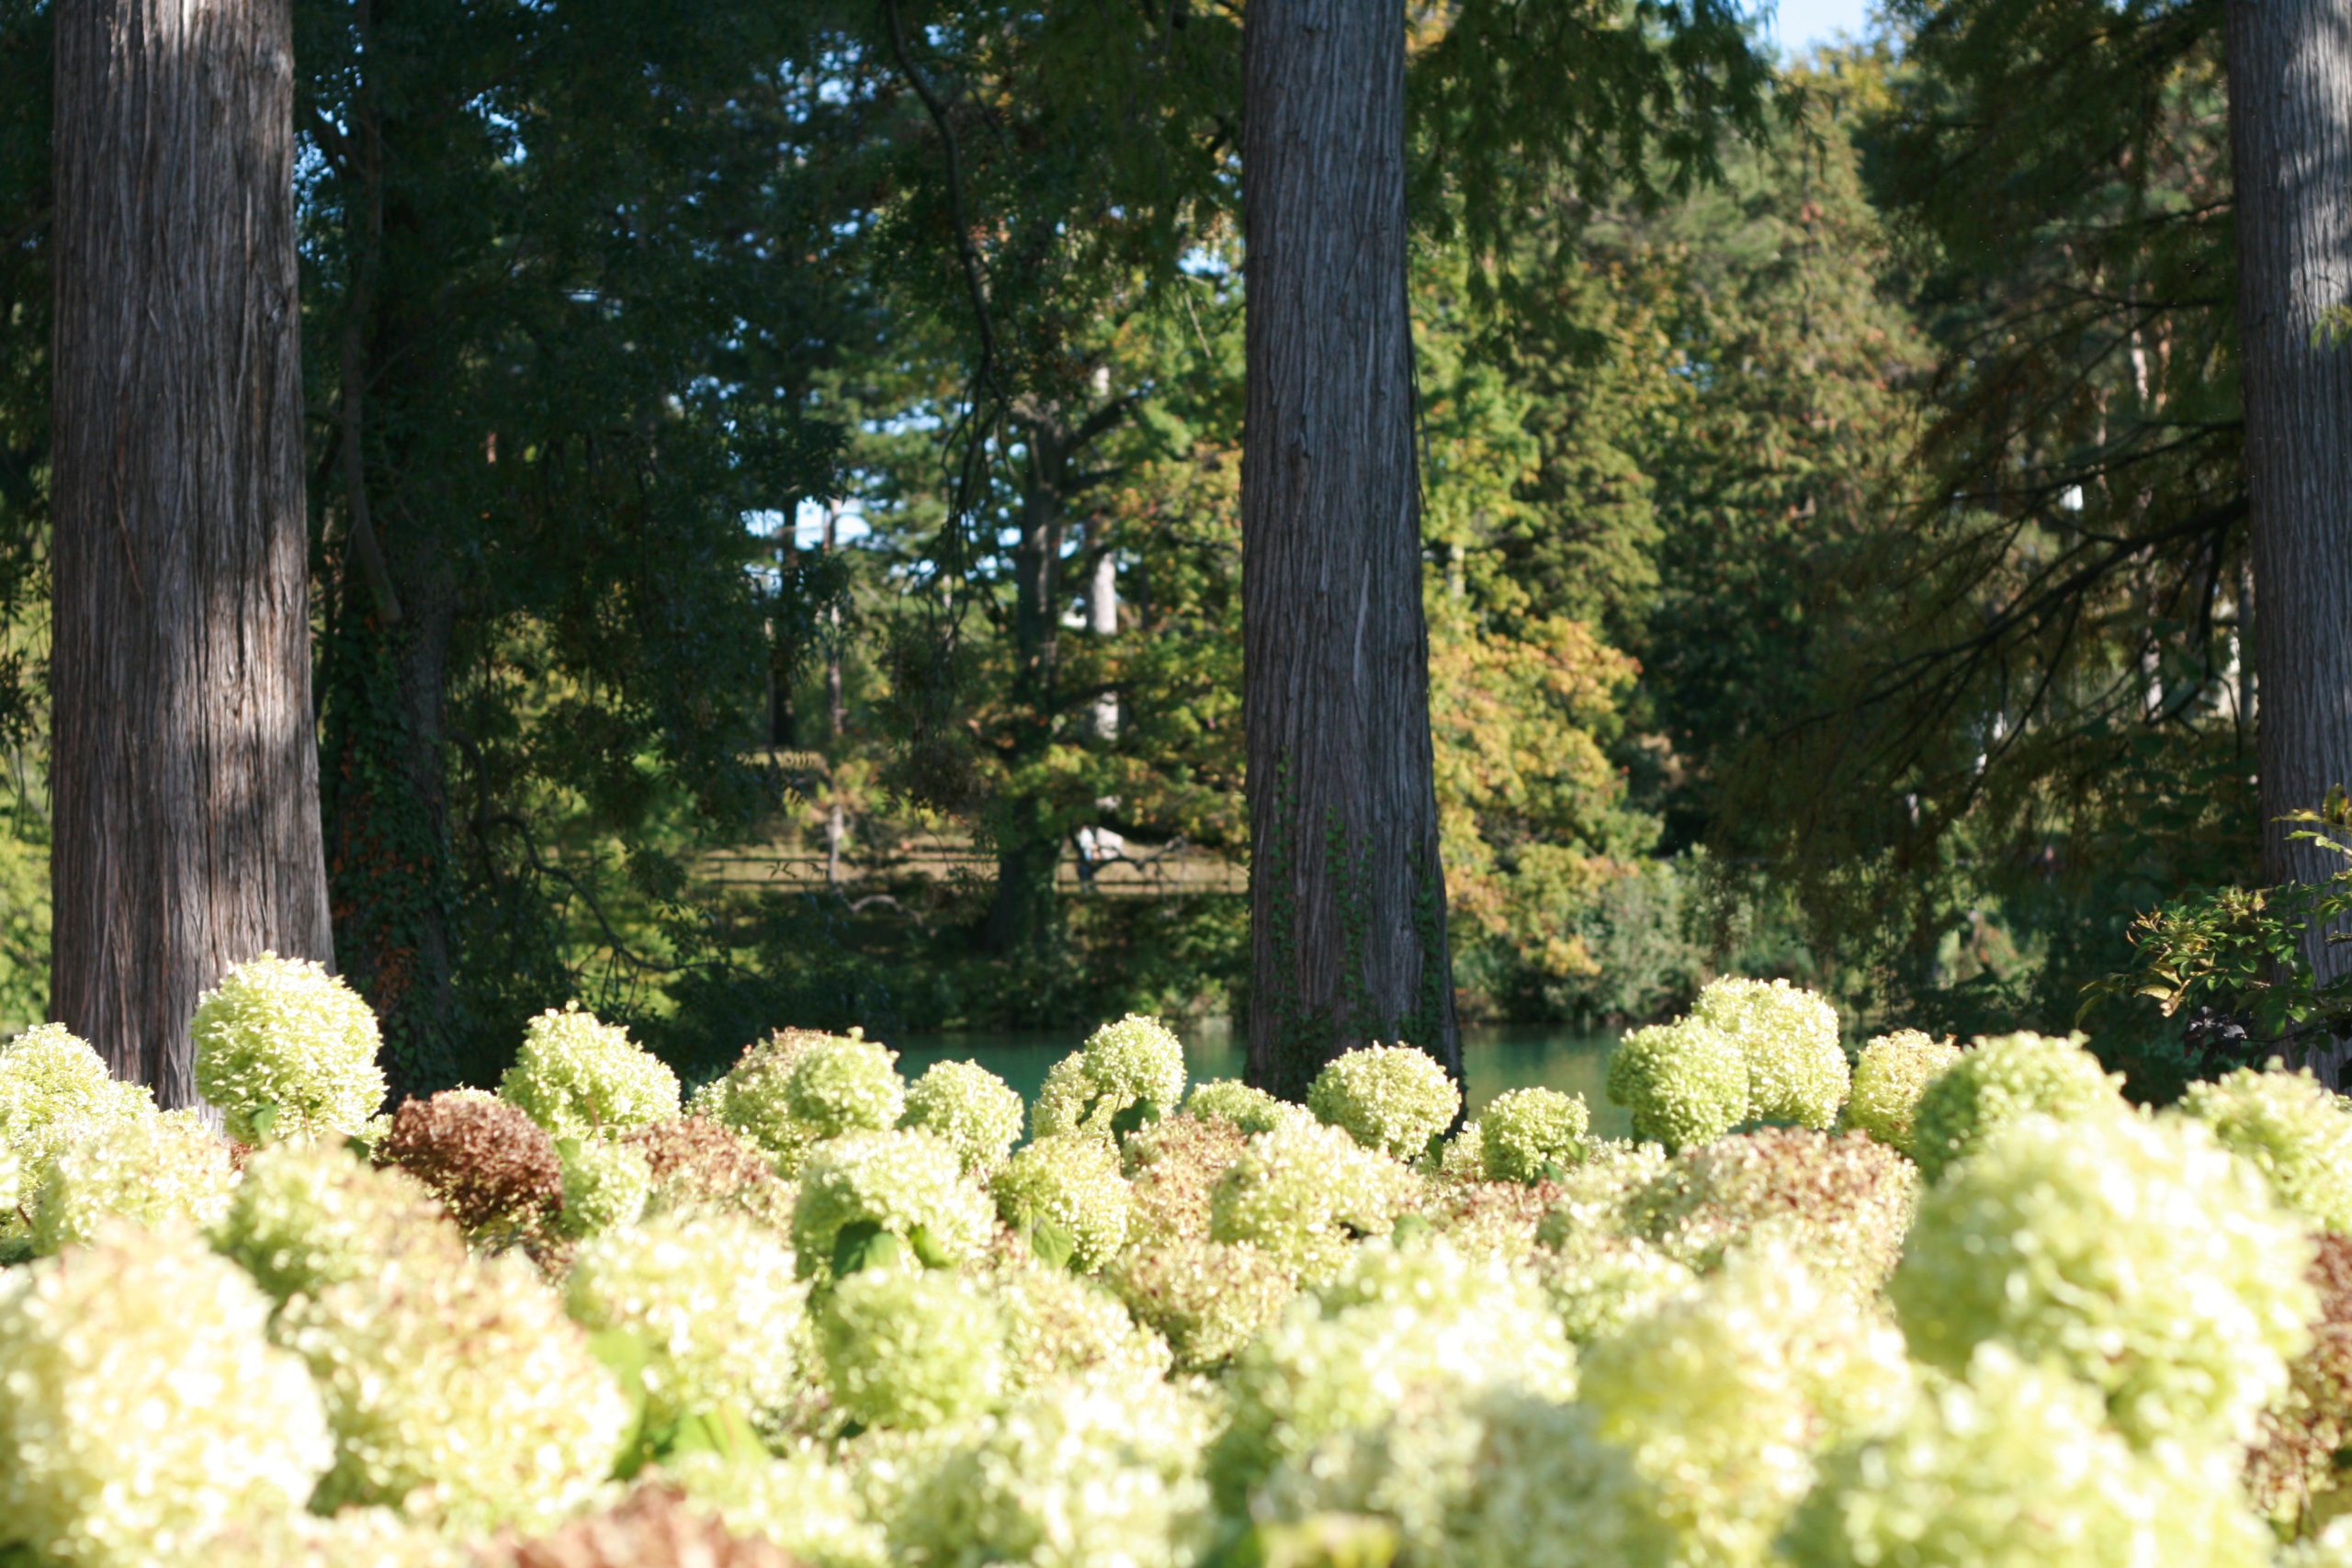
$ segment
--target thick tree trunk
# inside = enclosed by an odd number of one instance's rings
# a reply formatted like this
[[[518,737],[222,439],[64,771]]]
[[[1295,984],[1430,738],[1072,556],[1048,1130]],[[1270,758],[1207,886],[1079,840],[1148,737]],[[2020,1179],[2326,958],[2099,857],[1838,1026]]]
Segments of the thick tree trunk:
[[[1016,771],[1035,761],[1049,748],[1057,714],[1060,569],[1069,452],[1058,430],[1039,420],[1023,432],[1028,447],[1020,536],[1012,552],[1015,581],[1012,631],[1016,661],[1014,725],[1007,760]],[[1018,784],[991,810],[997,852],[997,878],[984,933],[990,951],[1001,953],[1034,951],[1043,945],[1054,924],[1054,880],[1060,855],[1060,835],[1050,827],[1046,802]]]
[[[1248,378],[1243,486],[1246,720],[1251,831],[1252,970],[1248,1067],[1251,1081],[1295,1098],[1331,1055],[1372,1040],[1408,1040],[1460,1071],[1432,774],[1407,267],[1403,17],[1382,0],[1252,0],[1246,20],[1244,156]]]
[[[2255,662],[2260,677],[2258,736],[2265,879],[2273,883],[2320,880],[2343,867],[2341,859],[2290,840],[2279,814],[2319,806],[2332,784],[2352,784],[2352,350],[2319,336],[2325,312],[2352,301],[2352,14],[2330,0],[2229,0],[2227,39],[2254,576]],[[2313,938],[2307,954],[2324,979],[2342,972],[2352,952]]]
[[[166,1106],[197,1102],[187,1026],[197,995],[230,965],[263,951],[332,959],[312,726],[293,189],[291,28],[288,0],[60,0],[56,19],[54,429],[53,857],[52,1013],[96,1043],[119,1073],[150,1083]]]

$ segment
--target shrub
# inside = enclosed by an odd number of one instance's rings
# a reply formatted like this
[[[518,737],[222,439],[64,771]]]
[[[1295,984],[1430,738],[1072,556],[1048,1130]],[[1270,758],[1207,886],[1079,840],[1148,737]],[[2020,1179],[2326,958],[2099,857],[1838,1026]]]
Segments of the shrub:
[[[1917,1356],[1954,1374],[1965,1370],[1978,1344],[1990,1341],[2064,1368],[2104,1393],[2117,1429],[2142,1445],[2165,1438],[2243,1442],[2260,1409],[2286,1389],[2288,1360],[2301,1349],[2314,1301],[2304,1277],[2312,1251],[2296,1223],[2277,1209],[2258,1175],[2195,1124],[2115,1111],[2066,1122],[2035,1115],[2007,1122],[1924,1198],[1889,1292]]]
[[[1749,1118],[1750,1073],[1737,1043],[1710,1024],[1694,1019],[1670,1024],[1651,1026],[1628,1032],[1611,1055],[1605,1087],[1611,1100],[1629,1110],[1636,1134],[1674,1150],[1712,1140]]]
[[[793,1222],[793,1240],[799,1272],[805,1277],[830,1274],[836,1244],[845,1227],[866,1224],[950,1263],[967,1260],[981,1250],[992,1226],[988,1198],[965,1177],[955,1149],[926,1133],[900,1129],[888,1132],[854,1134],[818,1146],[803,1170]]]
[[[2206,1124],[2222,1145],[2250,1161],[2267,1178],[2278,1202],[2324,1229],[2335,1233],[2352,1232],[2352,1101],[2322,1085],[2309,1074],[2239,1069],[2218,1080],[2191,1084],[2180,1103],[2181,1112]]]
[[[376,1060],[380,1040],[377,1019],[364,999],[321,964],[264,954],[230,969],[215,988],[202,993],[190,1023],[197,1086],[206,1100],[222,1111],[229,1136],[247,1144],[355,1134],[377,1111],[387,1092],[386,1079]]]
[[[1003,1162],[1021,1136],[1025,1105],[1018,1094],[998,1076],[970,1061],[941,1061],[928,1067],[907,1090],[903,1125],[929,1132],[955,1148],[967,1173],[989,1174]]]
[[[229,1145],[213,1134],[192,1110],[117,1117],[104,1116],[56,1130],[62,1146],[51,1157],[33,1211],[33,1243],[44,1254],[94,1240],[107,1221],[120,1219],[152,1226],[184,1221],[201,1228],[216,1224],[227,1211],[236,1174]]]
[[[2290,1366],[2289,1391],[2263,1412],[2247,1459],[2245,1488],[2256,1507],[2288,1529],[2312,1515],[2315,1501],[2343,1490],[2344,1474],[2337,1456],[2352,1443],[2352,1236],[2331,1232],[2321,1236],[2309,1277],[2320,1305],[2308,1323],[2312,1343]]]
[[[1315,1124],[1282,1128],[1253,1137],[1240,1158],[1219,1178],[1211,1196],[1210,1235],[1214,1241],[1253,1244],[1310,1282],[1329,1279],[1343,1266],[1357,1239],[1387,1233],[1415,1195],[1413,1175],[1398,1163],[1360,1145],[1340,1129]]]
[[[731,1070],[696,1093],[694,1113],[717,1121],[745,1136],[770,1156],[780,1174],[790,1175],[797,1171],[814,1138],[792,1111],[788,1094],[789,1081],[802,1056],[818,1044],[838,1037],[809,1031],[785,1028],[745,1048]]]
[[[868,1269],[831,1285],[817,1307],[816,1319],[824,1387],[845,1416],[866,1427],[926,1428],[987,1409],[1000,1398],[1005,1380],[1004,1324],[994,1300],[950,1276],[910,1268]]]
[[[1183,1110],[1193,1117],[1217,1119],[1229,1122],[1247,1134],[1264,1132],[1309,1115],[1304,1109],[1237,1079],[1217,1079],[1197,1085],[1183,1102]]]
[[[1133,1201],[1116,1154],[1103,1142],[1079,1134],[1059,1134],[1033,1143],[1012,1157],[993,1179],[991,1190],[1001,1219],[1026,1237],[1035,1231],[1043,1247],[1047,1235],[1069,1248],[1069,1265],[1087,1273],[1097,1270],[1126,1241]]]
[[[416,1257],[421,1267],[451,1266],[462,1254],[463,1241],[431,1192],[403,1171],[371,1169],[350,1151],[336,1145],[287,1145],[260,1150],[247,1160],[213,1245],[243,1267],[276,1301],[368,1276],[393,1257]]]
[[[986,1278],[1003,1314],[1007,1359],[1007,1395],[1018,1398],[1032,1390],[1071,1376],[1104,1376],[1123,1387],[1145,1386],[1164,1380],[1171,1365],[1170,1347],[1156,1334],[1136,1323],[1118,1298],[1091,1280],[1016,1252],[1004,1258]]]
[[[1906,1156],[1913,1153],[1913,1129],[1919,1099],[1931,1080],[1962,1055],[1951,1041],[1939,1041],[1917,1030],[1904,1030],[1875,1037],[1865,1046],[1854,1066],[1850,1096],[1845,1115],[1849,1125]]]
[[[1828,1568],[1860,1568],[1897,1563],[1922,1568],[1973,1568],[1983,1564],[2031,1563],[2040,1568],[2108,1568],[2127,1562],[2200,1568],[2256,1568],[2269,1560],[2267,1540],[2235,1500],[2227,1471],[2175,1457],[2171,1463],[2143,1457],[2108,1429],[2098,1393],[1988,1343],[1973,1351],[1958,1377],[1928,1386],[1892,1429],[1833,1458],[1793,1520],[1784,1547],[1790,1561]]]
[[[1138,1245],[1154,1245],[1179,1237],[1206,1238],[1209,1227],[1211,1193],[1218,1179],[1242,1156],[1249,1136],[1229,1120],[1198,1117],[1190,1111],[1136,1132],[1125,1140],[1122,1153],[1134,1206],[1131,1232]]]
[[[1452,1122],[1461,1110],[1460,1089],[1435,1060],[1414,1047],[1373,1045],[1343,1053],[1322,1069],[1309,1088],[1307,1107],[1321,1122],[1342,1128],[1364,1146],[1400,1160],[1418,1158]]]
[[[793,1118],[817,1141],[855,1131],[881,1131],[896,1125],[905,1104],[905,1086],[896,1068],[896,1053],[861,1037],[828,1037],[813,1043],[802,1051],[785,1084],[786,1102]]]
[[[1578,1231],[1536,1257],[1535,1267],[1569,1339],[1581,1347],[1614,1333],[1694,1285],[1699,1276],[1689,1265],[1645,1240],[1604,1232]]]
[[[1179,1368],[1192,1371],[1208,1371],[1227,1362],[1272,1323],[1298,1289],[1293,1272],[1263,1250],[1247,1244],[1227,1244],[1185,1235],[1124,1252],[1105,1269],[1104,1280],[1136,1320],[1166,1337]]]
[[[1690,1016],[1730,1036],[1747,1061],[1749,1081],[1747,1117],[1819,1128],[1830,1127],[1847,1099],[1850,1069],[1839,1041],[1838,1021],[1834,1008],[1823,998],[1781,980],[1764,982],[1726,976],[1711,983],[1701,991]]]
[[[752,1143],[720,1123],[695,1115],[657,1122],[628,1134],[623,1141],[644,1156],[653,1182],[645,1211],[650,1215],[714,1212],[746,1215],[780,1231],[788,1229],[793,1194],[790,1185],[775,1178],[772,1164]]]
[[[1966,1156],[1997,1128],[2035,1111],[2061,1118],[2084,1117],[2120,1107],[2120,1077],[2107,1075],[2077,1038],[2057,1038],[2025,1032],[1978,1041],[1928,1083],[1917,1102],[1911,1152],[1929,1182],[1938,1179],[1948,1167]]]
[[[1595,1145],[1587,1159],[1555,1183],[1551,1204],[1537,1227],[1538,1245],[1558,1248],[1586,1235],[1631,1235],[1629,1227],[1640,1222],[1639,1208],[1654,1183],[1668,1172],[1670,1158],[1660,1144],[1604,1141]]]
[[[567,1138],[559,1144],[562,1173],[562,1201],[560,1228],[564,1235],[578,1239],[634,1224],[643,1214],[654,1180],[650,1162],[639,1147],[598,1137]]]
[[[1589,1112],[1581,1097],[1545,1088],[1527,1088],[1505,1091],[1486,1107],[1479,1122],[1482,1173],[1490,1180],[1531,1183],[1544,1177],[1547,1167],[1564,1168],[1580,1162],[1586,1154],[1585,1137],[1589,1126]]]
[[[334,1454],[319,1398],[300,1361],[266,1342],[270,1302],[236,1265],[209,1253],[193,1232],[177,1228],[144,1234],[115,1230],[63,1256],[0,1275],[0,1532],[43,1562],[134,1568],[174,1561],[225,1525],[299,1511]]]
[[[888,1568],[887,1542],[881,1529],[865,1518],[842,1467],[822,1451],[798,1452],[760,1461],[730,1461],[706,1451],[681,1454],[664,1461],[663,1472],[698,1504],[715,1510],[732,1532],[763,1540],[814,1568]]]
[[[325,1402],[336,1442],[334,1467],[320,1486],[319,1506],[390,1504],[458,1529],[545,1526],[586,1501],[611,1470],[634,1417],[612,1374],[591,1356],[584,1331],[564,1316],[560,1303],[524,1260],[507,1255],[447,1268],[392,1268],[288,1302],[280,1323],[280,1339],[305,1359]]]
[[[114,1080],[97,1052],[61,1025],[52,1023],[34,1027],[0,1046],[0,1144],[15,1155],[19,1171],[20,1201],[28,1206],[36,1200],[51,1159],[71,1133],[91,1121],[135,1119],[154,1112],[151,1094],[144,1087]]]
[[[679,1114],[679,1085],[671,1068],[631,1042],[624,1029],[605,1023],[572,1002],[561,1010],[549,1010],[530,1021],[515,1061],[501,1080],[499,1093],[559,1138],[599,1132],[618,1134]]]
[[[374,1152],[377,1162],[399,1168],[417,1179],[439,1199],[463,1231],[477,1238],[536,1234],[562,1201],[562,1168],[554,1142],[546,1130],[517,1107],[481,1091],[459,1089],[403,1102]]]
[[[685,1416],[732,1411],[755,1418],[785,1407],[799,1377],[795,1335],[808,1293],[781,1239],[744,1217],[715,1212],[606,1231],[578,1248],[565,1288],[570,1315],[591,1330],[626,1332],[646,1351],[643,1377],[649,1425],[658,1427]]]
[[[1183,1096],[1186,1076],[1182,1047],[1174,1033],[1157,1019],[1130,1013],[1117,1021],[1102,1025],[1089,1037],[1080,1054],[1085,1075],[1099,1099],[1125,1107],[1147,1106],[1154,1118],[1173,1111]]]
[[[1644,1235],[1695,1269],[1713,1269],[1729,1247],[1769,1242],[1792,1251],[1825,1279],[1864,1297],[1875,1294],[1895,1265],[1917,1201],[1917,1172],[1901,1156],[1858,1133],[1832,1135],[1801,1128],[1767,1128],[1687,1150],[1635,1200]]]

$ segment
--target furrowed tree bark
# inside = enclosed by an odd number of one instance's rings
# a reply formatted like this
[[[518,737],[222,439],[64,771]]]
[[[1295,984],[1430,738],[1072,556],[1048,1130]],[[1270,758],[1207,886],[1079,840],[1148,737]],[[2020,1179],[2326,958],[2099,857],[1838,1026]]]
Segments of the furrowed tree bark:
[[[1296,1099],[1332,1055],[1374,1040],[1410,1042],[1461,1072],[1432,773],[1407,264],[1403,17],[1383,0],[1253,0],[1246,19],[1244,158],[1248,377],[1243,471],[1245,709],[1251,833],[1252,959],[1248,1055],[1250,1081]]]
[[[2321,330],[2329,311],[2352,305],[2352,12],[2328,0],[2230,0],[2227,15],[2230,128],[2234,179],[2254,586],[2255,660],[2261,685],[2257,731],[2264,878],[2272,885],[2322,880],[2343,867],[2341,859],[2291,839],[2280,814],[2320,806],[2332,784],[2352,784],[2352,346],[2329,342]],[[2352,953],[2313,932],[2306,953],[2323,981],[2343,973]]]
[[[198,1102],[187,1024],[199,990],[260,951],[332,961],[312,725],[293,188],[291,20],[288,0],[59,0],[56,19],[55,219],[52,1014],[95,1043],[119,1075],[150,1083],[166,1107]]]

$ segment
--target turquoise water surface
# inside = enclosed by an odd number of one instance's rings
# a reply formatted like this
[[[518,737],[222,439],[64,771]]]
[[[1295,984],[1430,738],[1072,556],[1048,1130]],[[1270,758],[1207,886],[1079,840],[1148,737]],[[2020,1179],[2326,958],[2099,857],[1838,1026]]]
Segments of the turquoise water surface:
[[[1575,1032],[1549,1025],[1465,1027],[1463,1032],[1467,1105],[1472,1116],[1498,1093],[1518,1087],[1544,1086],[1581,1095],[1590,1110],[1594,1133],[1621,1138],[1631,1133],[1626,1112],[1609,1101],[1602,1090],[1606,1056],[1616,1037]],[[1051,1064],[1080,1045],[1083,1033],[1038,1031],[901,1036],[886,1042],[900,1053],[900,1069],[910,1079],[940,1059],[970,1059],[1000,1075],[1026,1099],[1034,1099]],[[1222,1021],[1181,1027],[1192,1080],[1243,1077],[1244,1041]]]

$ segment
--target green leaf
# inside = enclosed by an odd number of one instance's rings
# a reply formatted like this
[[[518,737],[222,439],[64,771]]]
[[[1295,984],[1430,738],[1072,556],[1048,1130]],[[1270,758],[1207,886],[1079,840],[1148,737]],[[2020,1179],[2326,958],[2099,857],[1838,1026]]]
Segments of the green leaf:
[[[669,1458],[690,1453],[708,1452],[730,1463],[747,1463],[758,1458],[763,1450],[754,1428],[739,1409],[729,1406],[718,1410],[689,1413],[672,1425],[658,1442],[658,1457]]]
[[[257,1143],[267,1141],[281,1117],[281,1108],[274,1103],[267,1103],[255,1108],[245,1117]]]
[[[1030,1222],[1026,1229],[1031,1247],[1037,1257],[1054,1269],[1070,1268],[1075,1250],[1075,1237],[1069,1229],[1048,1217],[1039,1216]]]
[[[1402,1247],[1424,1238],[1432,1234],[1434,1227],[1425,1215],[1408,1212],[1398,1216],[1391,1231],[1391,1239],[1396,1245]]]
[[[1156,1103],[1146,1100],[1138,1100],[1117,1112],[1111,1120],[1111,1129],[1114,1135],[1122,1139],[1144,1127],[1162,1119],[1162,1111]]]
[[[905,1240],[917,1259],[927,1269],[940,1269],[953,1268],[956,1260],[928,1225],[918,1224],[910,1231]]]
[[[831,1260],[833,1276],[837,1279],[846,1278],[866,1269],[896,1266],[905,1260],[906,1247],[899,1237],[871,1220],[860,1220],[842,1226],[836,1235]]]

